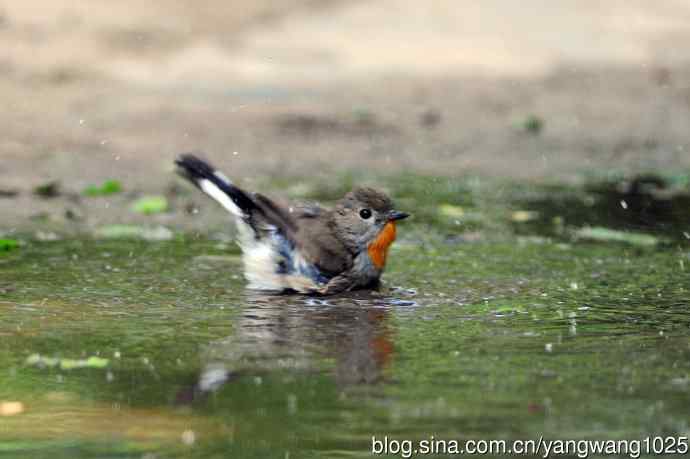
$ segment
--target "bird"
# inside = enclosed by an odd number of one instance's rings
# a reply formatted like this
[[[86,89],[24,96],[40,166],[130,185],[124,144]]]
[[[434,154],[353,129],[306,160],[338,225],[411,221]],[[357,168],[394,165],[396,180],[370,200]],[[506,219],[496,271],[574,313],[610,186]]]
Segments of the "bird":
[[[369,187],[358,187],[347,193],[330,209],[313,203],[288,203],[269,198],[263,194],[248,192],[234,184],[228,177],[195,154],[181,154],[175,161],[178,173],[217,202],[234,217],[237,228],[237,242],[241,249],[245,276],[249,289],[282,293],[295,293],[313,295],[331,295],[359,289],[372,289],[378,286],[387,261],[389,248],[396,237],[396,223],[410,215],[394,208],[392,200],[383,192]]]

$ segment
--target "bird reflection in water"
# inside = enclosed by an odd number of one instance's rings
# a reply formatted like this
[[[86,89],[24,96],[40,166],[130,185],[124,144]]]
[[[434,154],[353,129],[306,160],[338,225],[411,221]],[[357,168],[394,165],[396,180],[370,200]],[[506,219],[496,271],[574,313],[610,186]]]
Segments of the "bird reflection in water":
[[[394,357],[394,335],[388,322],[392,307],[388,299],[378,292],[361,292],[345,297],[332,297],[327,299],[292,296],[273,296],[247,292],[245,307],[235,321],[235,333],[226,338],[209,343],[202,353],[204,367],[194,386],[187,388],[178,394],[178,402],[184,404],[200,399],[238,377],[250,375],[257,376],[279,370],[302,371],[320,371],[316,363],[326,358],[334,360],[333,377],[340,388],[356,385],[378,383],[385,379],[385,369]]]

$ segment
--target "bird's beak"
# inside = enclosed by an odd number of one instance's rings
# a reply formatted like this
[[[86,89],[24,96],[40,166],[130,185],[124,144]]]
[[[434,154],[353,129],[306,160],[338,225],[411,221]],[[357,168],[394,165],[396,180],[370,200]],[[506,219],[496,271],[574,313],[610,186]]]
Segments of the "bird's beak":
[[[397,211],[394,210],[389,213],[388,216],[389,221],[395,221],[404,219],[410,216],[408,213]]]

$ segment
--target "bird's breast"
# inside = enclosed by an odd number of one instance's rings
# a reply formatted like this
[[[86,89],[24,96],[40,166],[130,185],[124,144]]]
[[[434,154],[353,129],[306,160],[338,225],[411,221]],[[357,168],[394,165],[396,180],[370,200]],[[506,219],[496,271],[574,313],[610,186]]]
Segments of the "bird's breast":
[[[389,248],[396,238],[396,228],[395,223],[391,221],[386,224],[375,240],[368,245],[367,251],[372,263],[379,269],[383,269],[385,265],[388,251]]]

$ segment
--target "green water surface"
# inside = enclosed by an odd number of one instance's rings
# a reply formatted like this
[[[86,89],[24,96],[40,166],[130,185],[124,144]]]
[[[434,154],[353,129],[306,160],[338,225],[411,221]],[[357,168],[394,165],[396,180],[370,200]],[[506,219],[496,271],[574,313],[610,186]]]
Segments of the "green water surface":
[[[690,430],[690,258],[688,245],[674,238],[654,246],[590,241],[555,236],[545,237],[534,227],[517,228],[507,213],[502,227],[467,217],[487,210],[465,199],[449,203],[432,219],[432,209],[404,197],[427,221],[401,225],[381,291],[353,293],[331,298],[262,295],[244,290],[238,248],[201,237],[183,236],[169,242],[80,238],[51,242],[29,242],[0,256],[0,404],[20,402],[21,412],[0,417],[0,457],[27,458],[231,457],[235,458],[370,457],[372,436],[405,439],[564,439],[637,439],[652,435],[687,435]],[[95,355],[97,364],[80,368],[60,368],[61,358],[82,362]],[[36,359],[56,359],[55,367]],[[475,232],[502,236],[474,237]]]

